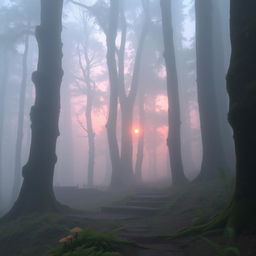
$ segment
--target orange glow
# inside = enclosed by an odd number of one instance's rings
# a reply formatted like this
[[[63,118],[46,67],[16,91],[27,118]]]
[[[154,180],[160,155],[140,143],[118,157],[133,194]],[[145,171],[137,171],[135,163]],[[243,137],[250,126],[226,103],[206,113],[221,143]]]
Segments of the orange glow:
[[[140,133],[140,129],[138,128],[134,128],[133,133],[134,131],[134,134],[138,135]]]

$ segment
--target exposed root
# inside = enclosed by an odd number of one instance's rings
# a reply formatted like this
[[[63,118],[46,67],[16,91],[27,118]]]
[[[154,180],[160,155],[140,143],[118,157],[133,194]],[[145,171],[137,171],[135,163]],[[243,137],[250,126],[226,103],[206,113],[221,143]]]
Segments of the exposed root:
[[[171,239],[175,239],[192,235],[199,235],[213,233],[218,232],[218,233],[222,231],[228,226],[230,227],[230,217],[233,207],[231,203],[229,207],[228,207],[221,213],[212,218],[210,221],[206,223],[201,225],[193,226],[182,229],[175,233],[169,236],[167,236]]]

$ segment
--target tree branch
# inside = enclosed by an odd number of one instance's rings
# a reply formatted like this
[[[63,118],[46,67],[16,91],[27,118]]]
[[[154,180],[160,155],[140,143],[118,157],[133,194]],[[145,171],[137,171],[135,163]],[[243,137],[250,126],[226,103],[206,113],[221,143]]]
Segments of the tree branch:
[[[91,10],[91,6],[86,5],[81,3],[74,0],[70,0],[70,2],[76,5],[87,9],[87,10]]]

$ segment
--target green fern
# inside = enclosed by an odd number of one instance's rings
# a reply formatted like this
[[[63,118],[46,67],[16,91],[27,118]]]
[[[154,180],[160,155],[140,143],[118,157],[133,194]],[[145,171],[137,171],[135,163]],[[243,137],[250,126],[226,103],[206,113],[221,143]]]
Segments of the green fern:
[[[121,256],[120,252],[122,248],[127,246],[132,247],[140,247],[136,243],[128,241],[122,240],[118,240],[116,237],[116,231],[106,232],[102,233],[98,232],[94,232],[90,230],[86,230],[77,235],[77,237],[56,248],[52,249],[45,254],[45,256]]]

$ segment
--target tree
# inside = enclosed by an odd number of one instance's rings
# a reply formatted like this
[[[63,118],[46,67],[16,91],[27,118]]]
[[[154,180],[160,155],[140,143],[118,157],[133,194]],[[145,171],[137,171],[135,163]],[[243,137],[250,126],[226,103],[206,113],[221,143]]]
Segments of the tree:
[[[13,53],[18,54],[17,46],[24,45],[24,53],[22,56],[22,68],[21,83],[19,99],[19,106],[17,134],[16,143],[14,165],[14,176],[13,193],[12,198],[15,199],[20,188],[21,182],[21,161],[22,149],[23,131],[24,115],[25,101],[26,91],[27,69],[27,63],[29,40],[29,36],[31,33],[31,21],[34,21],[38,19],[38,1],[24,0],[26,1],[17,0],[13,0],[11,5],[2,7],[0,11],[1,18],[2,22],[1,27],[1,47],[4,47],[4,51],[9,52],[5,54]],[[1,94],[5,99],[5,93],[3,88],[3,93]],[[6,110],[4,107],[0,110],[4,112]],[[7,76],[7,72],[5,70],[5,76]],[[9,62],[10,55],[7,61]],[[4,122],[3,118],[1,122]],[[12,64],[13,62],[8,63]],[[6,62],[5,64],[7,69]]]
[[[110,0],[109,18],[108,33],[106,33],[107,49],[107,63],[109,75],[110,87],[110,92],[109,111],[107,123],[106,125],[109,148],[110,155],[112,167],[112,171],[111,186],[115,187],[120,186],[122,181],[120,172],[121,168],[120,158],[119,155],[119,151],[116,132],[117,115],[118,107],[118,97],[119,93],[118,89],[119,85],[117,66],[115,55],[116,51],[116,44],[115,44],[117,33],[118,26],[119,8],[119,0]]]
[[[112,167],[112,177],[113,181],[111,185],[116,184],[130,184],[134,182],[133,167],[133,151],[132,134],[133,110],[138,88],[138,80],[140,72],[140,67],[144,43],[147,34],[149,22],[149,2],[145,0],[142,1],[142,5],[144,10],[145,18],[138,44],[134,65],[132,78],[129,94],[126,93],[124,68],[125,62],[125,53],[126,45],[127,27],[124,7],[122,2],[118,3],[118,9],[116,10],[118,17],[117,23],[114,26],[112,17],[108,23],[108,27],[104,21],[105,16],[101,13],[108,10],[101,1],[96,2],[93,6],[88,6],[72,0],[71,2],[84,8],[85,8],[96,18],[99,25],[105,34],[107,39],[107,51],[112,54],[112,50],[111,47],[117,51],[118,64],[115,58],[115,54],[112,56],[110,76],[110,88],[114,81],[112,75],[117,72],[118,77],[117,77],[115,93],[118,91],[118,96],[120,101],[121,117],[121,151],[119,149],[116,137],[116,131],[114,136],[114,130],[116,130],[109,121],[107,123],[107,128],[108,138],[113,142],[109,142]],[[120,18],[121,40],[119,49],[116,45],[115,41],[109,39],[113,33],[113,29],[112,26],[116,27],[116,33],[117,35],[119,16]],[[109,120],[117,119],[117,110],[116,113],[116,118],[112,117],[115,112],[112,104],[116,104],[114,98],[116,97],[111,95],[114,91],[113,85],[110,91],[110,101],[109,114]],[[110,67],[110,57],[108,53],[107,56],[108,70]],[[115,168],[113,170],[113,166],[118,166],[119,174],[116,175]],[[120,176],[118,177],[119,182],[115,182],[115,176]],[[112,130],[112,136],[109,136],[109,129]],[[111,3],[110,5],[109,12],[111,12]],[[113,163],[114,160],[117,164]],[[111,128],[108,127],[109,124]]]
[[[211,180],[217,178],[220,168],[226,169],[227,165],[225,160],[223,146],[221,136],[218,112],[217,98],[214,81],[213,62],[213,46],[212,19],[211,15],[212,11],[212,1],[198,0],[195,1],[196,19],[196,45],[197,67],[197,78],[198,100],[200,119],[203,153],[203,157],[201,167],[201,172],[197,180]]]
[[[23,168],[22,172],[24,179],[19,196],[13,207],[6,216],[13,217],[33,212],[42,212],[55,211],[59,209],[59,205],[55,198],[53,190],[53,182],[54,168],[57,160],[56,151],[56,142],[59,135],[58,123],[60,108],[60,87],[63,75],[62,64],[62,45],[61,41],[62,19],[62,14],[63,0],[58,0],[54,1],[48,0],[41,0],[41,24],[36,29],[36,37],[39,49],[39,54],[37,71],[33,72],[32,79],[35,85],[36,93],[35,102],[31,109],[30,118],[31,116],[31,127],[32,135],[30,151],[28,162]]]
[[[181,152],[180,117],[180,107],[179,98],[178,81],[176,67],[175,55],[173,37],[171,23],[172,25],[171,16],[171,2],[168,0],[160,0],[161,7],[162,19],[163,32],[164,44],[164,56],[166,64],[167,87],[168,103],[168,116],[169,128],[168,135],[167,144],[169,151],[170,160],[172,175],[172,180],[174,185],[185,183],[186,179],[184,174],[182,160]]]
[[[142,130],[139,135],[138,141],[136,158],[135,165],[135,174],[136,182],[141,183],[142,181],[142,167],[144,155],[144,137],[145,119],[144,98],[144,88],[141,88],[140,92],[139,93],[139,101],[138,105],[139,119],[139,127],[141,127],[141,131]]]
[[[206,224],[182,230],[172,237],[176,237],[197,232],[204,232],[213,229],[218,229],[227,226],[234,229],[236,233],[255,232],[256,221],[255,217],[256,213],[256,201],[255,196],[256,192],[255,181],[256,177],[255,166],[255,158],[256,136],[255,132],[256,126],[256,75],[255,70],[256,50],[255,46],[256,42],[256,27],[255,16],[256,2],[252,0],[245,2],[241,0],[231,0],[230,13],[230,23],[231,45],[232,49],[230,65],[227,76],[227,88],[230,101],[228,119],[233,129],[236,157],[236,184],[234,194],[230,204],[221,214],[216,216],[210,222]]]
[[[94,65],[94,57],[89,55],[88,42],[89,44],[89,38],[87,37],[84,45],[82,45],[83,51],[83,57],[85,64],[86,65],[83,64],[82,57],[80,52],[79,45],[78,47],[79,65],[83,75],[83,79],[86,86],[85,88],[86,98],[86,107],[85,111],[86,127],[83,128],[86,132],[88,140],[88,165],[87,169],[88,177],[88,186],[91,187],[93,186],[94,167],[95,155],[95,135],[93,127],[92,116],[93,101],[95,90],[95,83],[96,82],[92,81],[91,75],[92,69]]]
[[[255,227],[256,203],[255,196],[256,192],[255,183],[256,176],[255,167],[255,158],[256,136],[255,132],[256,126],[256,76],[255,69],[256,51],[255,47],[256,41],[256,25],[255,18],[256,2],[253,0],[249,0],[246,2],[239,0],[231,0],[231,17],[230,24],[232,52],[230,65],[227,77],[227,85],[230,101],[228,118],[233,130],[236,153],[236,186],[232,204],[231,204],[228,217],[229,223],[235,227],[237,231],[253,229]]]
[[[118,187],[122,186],[121,163],[118,143],[117,136],[117,123],[118,107],[119,85],[119,80],[117,67],[116,54],[116,40],[118,28],[119,13],[120,13],[118,0],[111,0],[109,7],[104,4],[104,2],[98,1],[92,6],[88,6],[75,1],[71,0],[71,2],[77,5],[86,9],[94,16],[104,33],[106,37],[107,53],[107,64],[109,76],[110,92],[109,106],[109,110],[107,122],[106,126],[109,149],[110,156],[112,168],[111,187]],[[106,13],[109,16],[107,21]]]
[[[126,45],[126,21],[123,4],[121,7],[120,15],[121,23],[121,29],[122,33],[120,47],[118,51],[118,61],[119,83],[120,88],[119,91],[120,106],[121,112],[121,132],[121,156],[120,154],[122,168],[123,172],[122,176],[126,184],[130,184],[134,182],[133,171],[133,146],[132,135],[133,115],[133,111],[139,85],[139,80],[143,50],[145,41],[147,35],[150,22],[149,5],[149,1],[143,0],[142,5],[144,12],[144,19],[142,28],[138,43],[134,64],[132,77],[130,89],[127,95],[125,87],[124,60]]]

